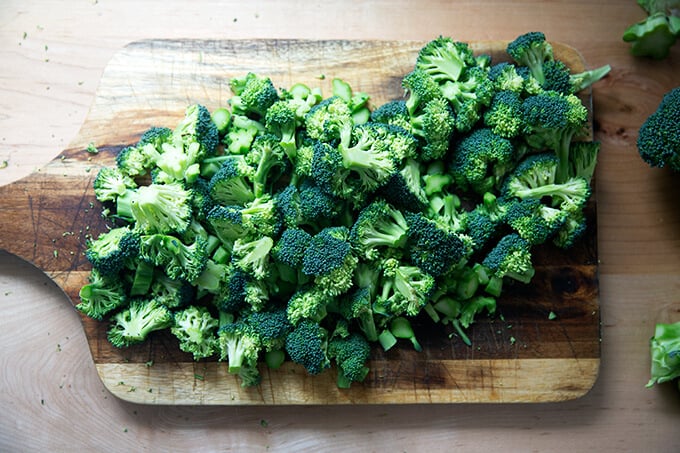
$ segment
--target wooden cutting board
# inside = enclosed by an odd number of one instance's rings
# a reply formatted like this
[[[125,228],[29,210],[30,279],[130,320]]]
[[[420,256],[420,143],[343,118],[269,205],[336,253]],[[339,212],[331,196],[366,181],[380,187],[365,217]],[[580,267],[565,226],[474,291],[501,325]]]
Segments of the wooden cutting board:
[[[257,388],[241,388],[237,379],[227,373],[225,364],[215,361],[194,362],[179,350],[170,335],[156,335],[146,344],[124,350],[114,349],[106,340],[106,324],[81,317],[97,371],[106,387],[119,398],[140,403],[197,405],[436,403],[465,402],[537,402],[570,400],[584,395],[596,381],[600,359],[600,337],[597,263],[596,197],[588,205],[589,228],[585,239],[566,253],[546,246],[535,253],[537,274],[531,285],[507,286],[494,318],[480,318],[470,331],[471,347],[466,346],[455,336],[449,338],[447,328],[427,322],[415,328],[425,351],[418,353],[405,344],[386,353],[376,348],[371,357],[371,372],[365,382],[339,391],[333,371],[311,377],[295,364],[286,364],[275,372],[262,367],[263,383]],[[87,235],[97,236],[106,226],[100,216],[101,208],[93,196],[92,182],[100,167],[112,165],[119,149],[137,141],[141,133],[152,126],[174,127],[189,103],[200,103],[211,109],[225,105],[231,95],[227,80],[250,71],[269,76],[279,88],[298,82],[321,87],[325,96],[331,92],[330,81],[335,76],[350,82],[354,89],[371,93],[373,106],[402,96],[401,78],[411,70],[423,41],[326,41],[270,40],[228,41],[184,40],[147,40],[131,43],[116,54],[106,67],[92,107],[78,135],[58,157],[32,175],[0,188],[0,247],[34,264],[59,285],[74,305],[91,268],[83,255]],[[584,71],[584,63],[579,53],[565,45],[554,44],[555,55],[575,71]],[[471,43],[477,53],[489,53],[495,61],[506,60],[504,42]],[[92,155],[85,150],[91,142],[101,151]]]

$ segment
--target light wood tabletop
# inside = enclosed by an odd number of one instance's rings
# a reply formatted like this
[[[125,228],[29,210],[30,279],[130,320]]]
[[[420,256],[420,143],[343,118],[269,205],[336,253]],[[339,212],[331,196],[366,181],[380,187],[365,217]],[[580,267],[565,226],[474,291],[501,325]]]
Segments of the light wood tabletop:
[[[625,28],[645,16],[635,0],[571,1],[334,1],[146,1],[75,0],[5,1],[0,8],[0,185],[9,184],[39,170],[69,146],[88,114],[105,67],[114,55],[131,42],[142,39],[259,39],[427,40],[442,34],[463,41],[508,40],[528,31],[543,31],[549,40],[570,45],[581,53],[588,68],[611,64],[611,74],[593,87],[594,134],[603,145],[597,172],[597,207],[601,332],[601,358],[598,378],[590,392],[578,399],[556,403],[299,406],[166,406],[133,404],[115,397],[100,380],[77,312],[59,288],[40,269],[4,251],[0,254],[0,451],[366,451],[487,451],[501,448],[507,451],[680,451],[680,391],[668,384],[645,389],[650,374],[649,341],[657,322],[680,321],[680,213],[677,209],[678,177],[642,163],[635,145],[638,128],[668,90],[680,85],[680,43],[663,62],[631,57],[621,36]]]

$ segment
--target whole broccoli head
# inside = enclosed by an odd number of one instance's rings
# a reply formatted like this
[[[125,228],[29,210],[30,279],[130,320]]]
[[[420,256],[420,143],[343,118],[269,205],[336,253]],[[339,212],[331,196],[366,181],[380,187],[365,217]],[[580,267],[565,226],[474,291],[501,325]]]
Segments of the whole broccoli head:
[[[637,143],[640,156],[647,164],[653,167],[668,167],[674,172],[680,172],[680,86],[665,94],[657,108],[645,121],[640,128]]]

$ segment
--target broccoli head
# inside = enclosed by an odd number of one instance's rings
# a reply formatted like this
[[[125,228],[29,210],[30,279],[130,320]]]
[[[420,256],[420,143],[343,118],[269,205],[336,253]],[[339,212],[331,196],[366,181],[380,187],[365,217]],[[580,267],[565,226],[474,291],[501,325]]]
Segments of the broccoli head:
[[[293,362],[303,366],[308,373],[312,375],[318,375],[326,369],[330,367],[330,360],[327,354],[328,338],[328,331],[317,323],[310,320],[302,320],[287,336],[285,342],[285,347],[286,351]]]
[[[173,322],[173,316],[171,311],[163,305],[152,299],[148,300],[144,299],[135,299],[130,302],[128,307],[118,312],[112,317],[110,327],[107,336],[111,344],[119,348],[123,348],[144,342],[151,332],[165,329],[170,327]]]
[[[182,351],[193,354],[194,361],[210,357],[216,353],[217,344],[216,339],[216,333],[218,326],[218,320],[212,316],[205,306],[189,306],[174,313],[174,322],[170,329],[171,333],[179,340],[179,346]]]
[[[665,94],[655,110],[645,121],[640,128],[637,143],[638,150],[642,160],[652,167],[668,167],[674,172],[680,172],[680,86]]]

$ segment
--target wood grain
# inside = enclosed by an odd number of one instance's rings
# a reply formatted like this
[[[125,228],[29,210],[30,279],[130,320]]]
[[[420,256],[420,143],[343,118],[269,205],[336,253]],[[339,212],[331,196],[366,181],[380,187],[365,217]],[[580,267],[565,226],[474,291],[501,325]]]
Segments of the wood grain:
[[[547,248],[538,252],[535,285],[510,289],[499,303],[501,318],[481,319],[471,332],[473,348],[466,347],[442,328],[432,329],[429,324],[415,325],[425,349],[420,355],[404,347],[385,353],[376,349],[372,358],[372,372],[363,385],[354,385],[349,392],[337,390],[332,373],[312,378],[291,364],[276,372],[263,371],[266,384],[257,389],[241,389],[220,362],[194,363],[177,349],[174,339],[162,332],[143,345],[124,350],[113,349],[105,338],[105,325],[83,317],[83,324],[97,371],[109,391],[125,400],[161,404],[283,404],[561,401],[582,396],[593,386],[599,370],[599,298],[598,294],[596,206],[594,199],[589,210],[590,227],[588,237],[568,254]],[[330,77],[339,77],[350,81],[355,89],[371,93],[374,105],[402,96],[401,77],[410,70],[421,41],[327,41],[281,40],[217,41],[207,40],[146,40],[130,44],[115,55],[105,70],[94,102],[80,133],[62,154],[39,171],[0,190],[0,214],[6,221],[0,236],[0,247],[35,264],[60,286],[75,305],[78,291],[85,281],[89,267],[82,254],[86,237],[104,231],[105,225],[91,190],[92,179],[101,166],[111,165],[118,150],[134,141],[151,125],[174,125],[188,103],[199,102],[210,108],[225,105],[229,96],[228,79],[251,71],[270,76],[276,85],[284,87],[300,81],[330,92]],[[556,43],[555,53],[575,71],[584,70],[584,61],[574,49]],[[504,42],[475,42],[475,51],[490,53],[496,60],[503,59]],[[84,151],[89,143],[95,143],[101,152],[93,156]],[[122,382],[147,391],[130,392]],[[557,313],[557,320],[547,319],[550,312]]]

